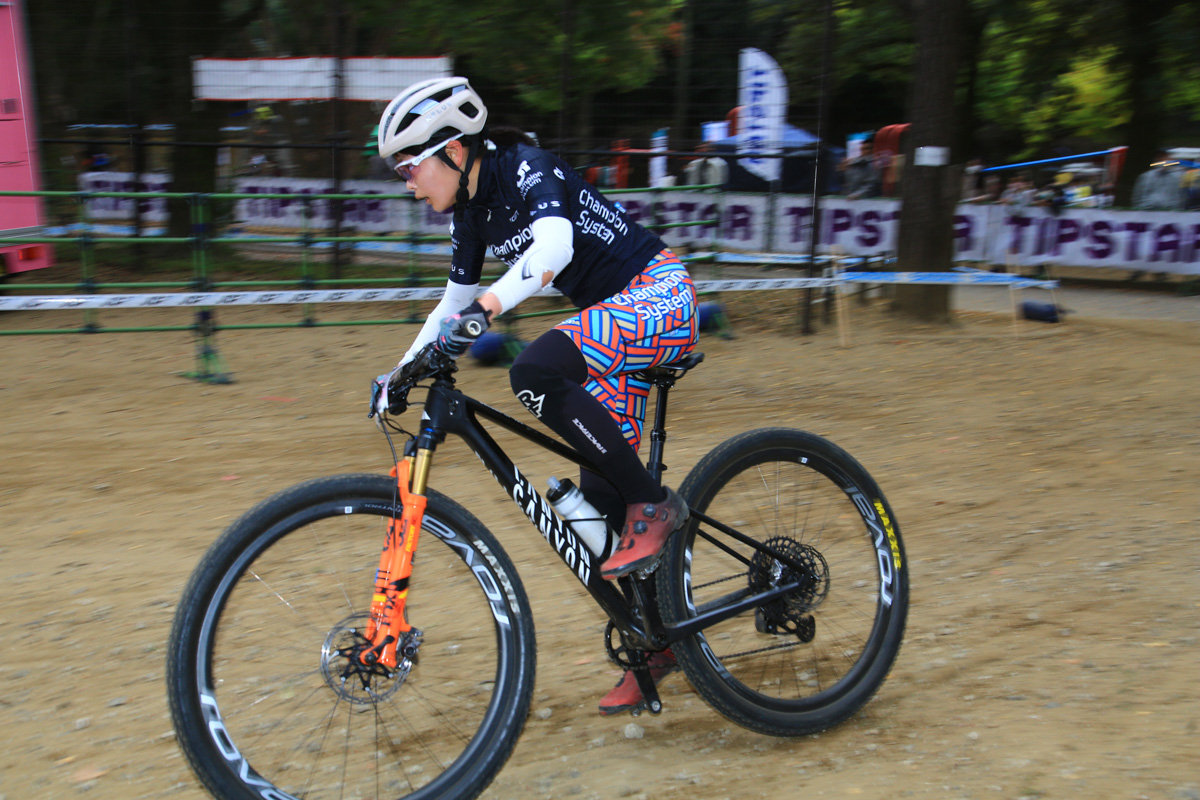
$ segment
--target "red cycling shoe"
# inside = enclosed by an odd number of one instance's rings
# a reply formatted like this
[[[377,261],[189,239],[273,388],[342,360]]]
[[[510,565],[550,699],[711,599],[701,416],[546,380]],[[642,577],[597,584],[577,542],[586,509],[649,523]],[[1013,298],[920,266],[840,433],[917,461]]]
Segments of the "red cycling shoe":
[[[689,515],[687,503],[674,491],[667,487],[665,499],[656,503],[635,503],[627,506],[625,524],[618,544],[612,555],[601,565],[601,576],[607,580],[612,580],[640,570],[648,570],[655,566],[671,534],[683,525]]]
[[[605,716],[610,716],[633,710],[645,702],[632,670],[627,670],[617,685],[600,700],[599,713]],[[672,651],[668,650],[651,654],[649,660],[650,675],[656,686],[668,675],[679,669]]]

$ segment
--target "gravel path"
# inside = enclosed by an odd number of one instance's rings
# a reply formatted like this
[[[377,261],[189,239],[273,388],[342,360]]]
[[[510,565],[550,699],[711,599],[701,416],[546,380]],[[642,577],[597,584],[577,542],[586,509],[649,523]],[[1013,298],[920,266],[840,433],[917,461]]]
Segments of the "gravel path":
[[[1116,288],[1061,288],[1053,291],[1055,302],[1075,316],[1114,319],[1155,319],[1200,322],[1200,296],[1186,297],[1167,293]],[[1008,292],[996,287],[975,287],[959,286],[952,292],[952,302],[955,310],[1004,312],[1012,308]],[[1020,292],[1018,299],[1047,303],[1051,302],[1051,293],[1045,290],[1031,289]]]

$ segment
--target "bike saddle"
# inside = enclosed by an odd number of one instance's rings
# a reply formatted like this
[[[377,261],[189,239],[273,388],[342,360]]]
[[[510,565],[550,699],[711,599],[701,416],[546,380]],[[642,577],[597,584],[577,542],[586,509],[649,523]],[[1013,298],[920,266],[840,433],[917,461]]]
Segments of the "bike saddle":
[[[705,356],[704,352],[693,352],[681,360],[656,366],[635,373],[637,377],[656,385],[663,383],[672,384],[684,376],[688,371],[697,366],[704,360]]]

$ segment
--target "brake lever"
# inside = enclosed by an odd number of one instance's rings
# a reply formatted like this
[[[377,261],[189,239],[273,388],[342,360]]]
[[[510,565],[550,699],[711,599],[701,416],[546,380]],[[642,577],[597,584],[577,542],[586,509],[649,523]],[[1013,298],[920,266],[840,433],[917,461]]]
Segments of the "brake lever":
[[[371,419],[380,413],[380,400],[387,403],[383,410],[387,410],[391,403],[388,394],[393,387],[416,381],[435,373],[444,373],[449,374],[457,371],[457,365],[453,358],[439,351],[434,343],[430,343],[421,350],[414,359],[403,366],[398,367],[391,372],[377,377],[372,383],[371,392],[371,403],[367,418]]]
[[[377,413],[379,400],[385,389],[389,375],[381,375],[372,381],[370,403],[367,419],[371,419],[375,417]]]

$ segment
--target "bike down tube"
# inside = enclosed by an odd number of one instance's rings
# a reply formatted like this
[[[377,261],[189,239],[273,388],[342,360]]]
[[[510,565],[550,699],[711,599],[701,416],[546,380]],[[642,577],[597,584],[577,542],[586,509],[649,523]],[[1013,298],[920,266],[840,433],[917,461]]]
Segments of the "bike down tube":
[[[494,409],[455,390],[440,390],[436,385],[429,393],[425,411],[431,418],[431,425],[442,432],[459,436],[477,456],[614,623],[620,630],[629,635],[644,649],[656,649],[645,625],[635,619],[630,607],[613,583],[601,578],[599,567],[601,559],[590,551],[563,520],[555,514],[548,503],[500,448],[476,418],[478,414],[580,466],[588,466],[588,462],[571,448]]]

